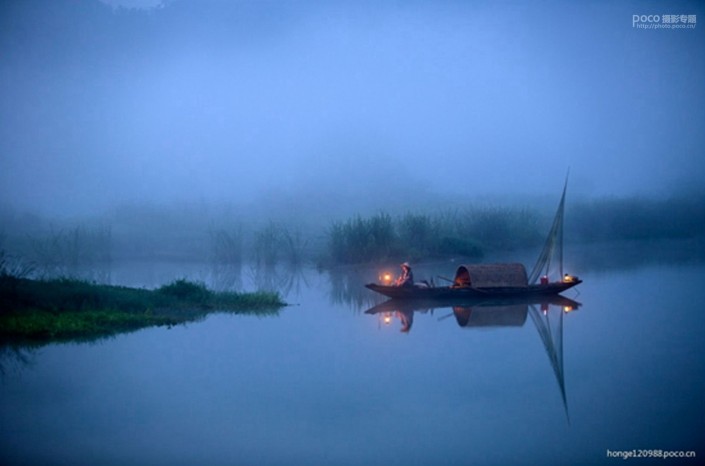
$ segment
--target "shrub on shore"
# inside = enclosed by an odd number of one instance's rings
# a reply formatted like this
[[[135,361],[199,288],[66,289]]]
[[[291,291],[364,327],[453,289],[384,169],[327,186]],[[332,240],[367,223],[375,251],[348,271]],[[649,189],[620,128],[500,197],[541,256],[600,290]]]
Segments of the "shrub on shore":
[[[257,292],[253,293],[215,292],[209,290],[202,284],[179,280],[154,290],[95,284],[73,279],[33,280],[4,275],[0,279],[0,338],[57,339],[102,336],[154,325],[173,325],[198,319],[213,311],[267,315],[276,314],[284,304],[277,293]]]

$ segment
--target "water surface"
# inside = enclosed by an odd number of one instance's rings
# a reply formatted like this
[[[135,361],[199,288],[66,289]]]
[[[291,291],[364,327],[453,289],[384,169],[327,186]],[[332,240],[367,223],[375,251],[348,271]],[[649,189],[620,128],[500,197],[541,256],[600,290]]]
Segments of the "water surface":
[[[505,323],[461,327],[451,307],[414,313],[412,327],[405,333],[397,314],[368,315],[363,311],[380,301],[357,285],[372,272],[330,274],[303,270],[288,287],[287,300],[298,305],[285,308],[277,318],[216,314],[181,327],[147,329],[98,342],[50,345],[35,349],[22,349],[23,362],[4,354],[0,401],[0,453],[3,464],[151,465],[206,464],[610,464],[623,460],[606,457],[607,450],[653,449],[694,451],[702,457],[705,426],[705,368],[703,265],[648,265],[624,270],[591,271],[579,275],[586,281],[567,296],[583,304],[579,309],[565,314],[560,306],[528,307],[522,322],[521,310]],[[547,321],[551,344],[543,340],[531,314]],[[551,351],[559,350],[562,366],[558,372]],[[244,283],[256,275],[243,272]]]

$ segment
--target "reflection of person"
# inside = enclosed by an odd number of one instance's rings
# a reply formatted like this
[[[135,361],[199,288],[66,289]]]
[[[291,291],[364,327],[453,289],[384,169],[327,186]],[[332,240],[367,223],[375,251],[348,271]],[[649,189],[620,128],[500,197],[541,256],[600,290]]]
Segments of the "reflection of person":
[[[414,310],[408,311],[396,311],[396,316],[400,319],[402,326],[400,330],[401,332],[408,333],[410,330],[413,323],[413,316]]]
[[[399,276],[395,282],[395,285],[401,287],[409,287],[413,286],[413,274],[409,262],[404,262],[401,266],[402,270],[402,274]]]
[[[472,313],[472,309],[470,307],[454,306],[453,308],[453,312],[460,327],[466,327],[469,321],[470,317]]]

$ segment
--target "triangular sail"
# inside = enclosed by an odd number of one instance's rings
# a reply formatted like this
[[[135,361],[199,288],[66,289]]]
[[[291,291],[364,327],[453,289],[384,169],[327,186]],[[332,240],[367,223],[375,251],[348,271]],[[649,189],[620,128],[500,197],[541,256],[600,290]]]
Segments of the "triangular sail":
[[[568,177],[566,176],[563,192],[553,223],[548,235],[542,251],[537,260],[527,281],[531,284],[536,283],[541,275],[548,275],[553,258],[557,255],[559,271],[559,276],[563,278],[563,226],[564,208]]]

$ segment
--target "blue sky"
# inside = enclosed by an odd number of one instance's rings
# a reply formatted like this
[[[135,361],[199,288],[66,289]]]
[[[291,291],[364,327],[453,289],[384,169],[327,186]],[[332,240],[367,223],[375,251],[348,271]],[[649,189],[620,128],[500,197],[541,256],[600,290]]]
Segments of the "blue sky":
[[[478,197],[556,194],[569,167],[572,191],[583,196],[664,196],[698,187],[705,178],[702,129],[705,125],[705,8],[698,2],[241,2],[179,0],[123,3],[151,7],[139,9],[116,8],[98,0],[85,1],[0,1],[0,197],[4,203],[49,213],[95,211],[126,202],[165,202],[190,200],[256,202],[263,197],[400,195]],[[632,27],[633,14],[690,14],[702,21],[694,29],[646,30]]]

